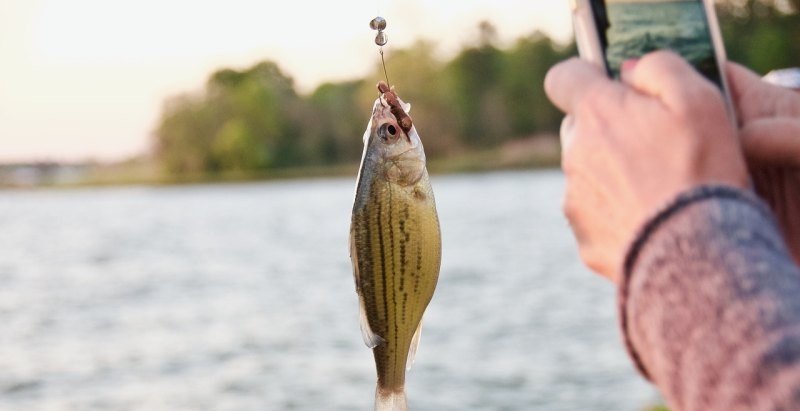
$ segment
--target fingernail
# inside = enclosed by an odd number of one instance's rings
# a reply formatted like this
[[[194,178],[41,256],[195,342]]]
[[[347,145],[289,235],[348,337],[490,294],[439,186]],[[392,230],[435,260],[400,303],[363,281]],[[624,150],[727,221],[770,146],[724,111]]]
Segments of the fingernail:
[[[639,61],[638,57],[633,59],[628,59],[624,61],[623,62],[621,66],[621,71],[626,72],[624,71],[629,71],[635,68],[636,64],[637,65]]]

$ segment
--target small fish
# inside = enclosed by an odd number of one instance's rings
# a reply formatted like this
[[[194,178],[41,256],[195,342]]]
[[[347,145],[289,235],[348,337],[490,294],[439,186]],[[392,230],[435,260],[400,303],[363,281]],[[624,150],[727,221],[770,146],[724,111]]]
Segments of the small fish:
[[[433,194],[426,168],[426,160],[422,144],[408,112],[411,106],[403,103],[386,83],[380,82],[377,87],[381,94],[374,104],[371,118],[364,135],[365,146],[358,177],[350,231],[350,252],[360,306],[361,331],[366,345],[373,350],[377,371],[375,411],[406,411],[405,374],[413,361],[419,341],[422,316],[433,295],[438,278],[441,258],[441,234]]]

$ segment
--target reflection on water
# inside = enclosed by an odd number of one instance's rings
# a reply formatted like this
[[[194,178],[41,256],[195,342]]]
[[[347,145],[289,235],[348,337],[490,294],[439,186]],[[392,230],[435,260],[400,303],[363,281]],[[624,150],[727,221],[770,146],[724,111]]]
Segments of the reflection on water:
[[[346,245],[354,180],[350,179],[211,186],[18,192],[0,192],[0,410],[371,410],[375,375],[370,351],[362,344],[357,318],[357,302]],[[415,368],[409,373],[408,392],[411,410],[638,410],[656,395],[635,373],[621,347],[615,322],[612,287],[586,272],[577,261],[572,239],[559,210],[563,178],[555,171],[433,177],[443,232],[443,264],[439,287],[428,312]]]

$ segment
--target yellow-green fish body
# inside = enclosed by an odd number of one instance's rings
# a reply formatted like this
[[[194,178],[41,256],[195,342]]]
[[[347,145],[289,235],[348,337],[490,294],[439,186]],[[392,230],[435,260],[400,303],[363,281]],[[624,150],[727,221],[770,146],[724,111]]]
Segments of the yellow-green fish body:
[[[375,411],[403,411],[407,409],[404,387],[406,370],[413,360],[419,338],[422,316],[433,295],[439,272],[441,257],[441,236],[433,194],[425,164],[425,156],[421,142],[413,125],[407,133],[398,123],[383,95],[375,103],[372,116],[364,136],[365,147],[358,179],[351,223],[350,247],[361,314],[361,327],[365,342],[373,351],[378,377]]]

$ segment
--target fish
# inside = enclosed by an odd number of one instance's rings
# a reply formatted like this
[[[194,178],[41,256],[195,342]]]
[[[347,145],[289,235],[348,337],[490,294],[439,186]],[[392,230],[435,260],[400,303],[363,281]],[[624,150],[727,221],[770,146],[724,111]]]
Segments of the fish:
[[[438,280],[441,262],[441,231],[423,146],[409,113],[410,105],[400,100],[395,91],[383,82],[378,82],[380,95],[374,102],[371,117],[364,134],[364,148],[358,175],[350,231],[350,252],[359,304],[361,333],[366,345],[372,349],[377,373],[377,384],[375,396],[375,411],[407,411],[405,376],[413,361],[419,343],[423,314],[433,296]]]

